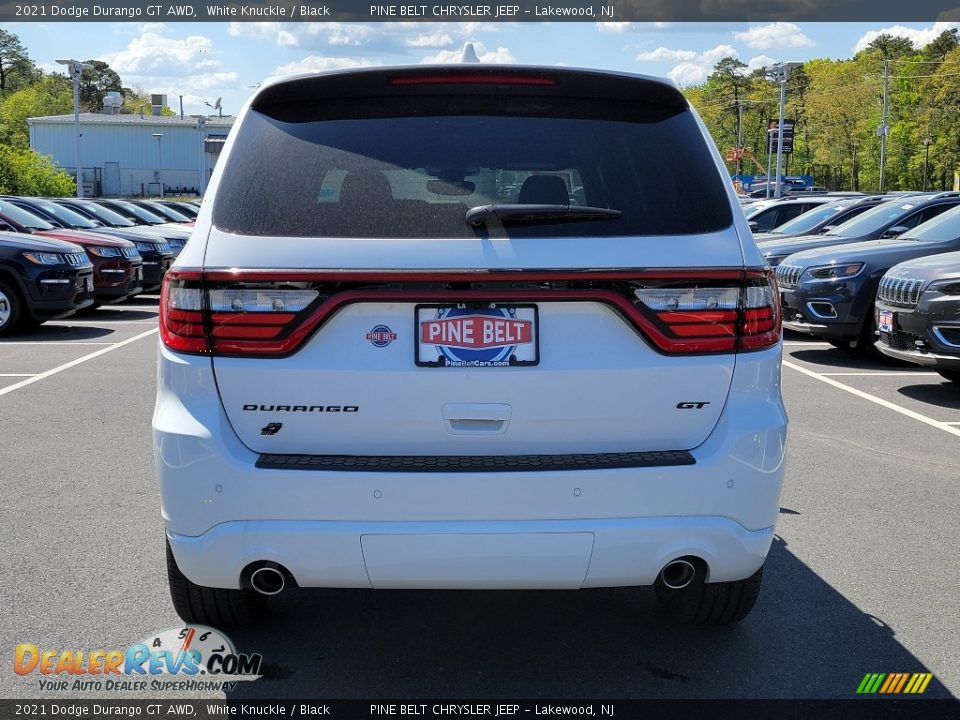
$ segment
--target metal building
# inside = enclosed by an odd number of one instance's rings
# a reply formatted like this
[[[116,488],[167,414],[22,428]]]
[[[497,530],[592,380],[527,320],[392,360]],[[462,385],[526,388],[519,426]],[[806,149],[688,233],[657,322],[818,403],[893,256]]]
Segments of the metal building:
[[[118,108],[109,101],[105,101],[104,114],[80,113],[80,158],[85,196],[160,196],[161,181],[166,195],[202,195],[234,118],[189,116],[183,118],[149,114],[114,114]],[[31,148],[43,155],[49,155],[56,165],[76,177],[74,118],[73,114],[28,118]]]

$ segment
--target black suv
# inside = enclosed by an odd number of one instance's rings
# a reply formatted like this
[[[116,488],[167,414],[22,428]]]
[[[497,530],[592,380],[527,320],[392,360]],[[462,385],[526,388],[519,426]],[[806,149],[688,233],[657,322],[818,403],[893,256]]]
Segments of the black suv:
[[[823,337],[838,347],[867,350],[873,350],[876,330],[874,305],[881,278],[893,265],[922,257],[960,250],[960,207],[956,207],[898,237],[855,243],[806,251],[792,255],[777,268],[777,281],[782,292],[783,326],[789,329]]]
[[[960,251],[930,256],[901,263],[893,267],[881,278],[876,303],[879,338],[876,347],[885,355],[935,369],[945,378],[960,384]]]
[[[83,248],[74,244],[15,232],[0,232],[0,337],[30,323],[38,324],[47,320],[67,316],[94,303],[93,266]]]
[[[828,232],[765,242],[760,246],[766,260],[772,266],[777,266],[793,253],[824,247],[877,239],[884,239],[896,237],[960,204],[960,192],[947,192],[931,195],[920,195],[901,197],[884,202],[839,225]]]

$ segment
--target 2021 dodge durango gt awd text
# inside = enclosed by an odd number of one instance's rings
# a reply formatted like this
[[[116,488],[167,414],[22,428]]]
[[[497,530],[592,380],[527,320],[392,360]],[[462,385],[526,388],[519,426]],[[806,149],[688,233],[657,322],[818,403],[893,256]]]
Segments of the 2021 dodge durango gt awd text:
[[[779,508],[787,422],[780,391],[780,316],[775,282],[750,236],[719,156],[694,111],[670,83],[640,76],[554,68],[461,66],[378,69],[300,76],[263,87],[248,103],[232,129],[188,245],[163,281],[158,395],[153,424],[172,599],[184,620],[220,624],[246,621],[283,587],[408,588],[583,588],[652,584],[668,614],[685,621],[720,623],[740,620],[754,607]]]

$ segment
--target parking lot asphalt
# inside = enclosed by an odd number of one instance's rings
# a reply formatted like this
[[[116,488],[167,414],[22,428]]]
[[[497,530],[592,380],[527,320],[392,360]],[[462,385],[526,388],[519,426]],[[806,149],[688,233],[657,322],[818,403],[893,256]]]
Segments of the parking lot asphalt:
[[[867,672],[929,672],[935,675],[924,697],[960,696],[960,469],[960,389],[931,372],[847,355],[816,339],[787,335],[782,383],[790,417],[789,461],[777,537],[766,566],[763,590],[753,615],[734,629],[703,629],[672,625],[661,618],[648,588],[568,592],[473,592],[310,590],[279,595],[265,622],[229,633],[240,650],[264,655],[263,679],[238,685],[228,697],[701,698],[851,698]],[[155,388],[156,298],[143,297],[0,341],[0,540],[4,548],[0,634],[9,669],[15,645],[28,642],[55,650],[124,648],[160,629],[180,625],[167,595],[158,491],[152,471],[150,424]],[[24,677],[0,672],[0,697],[66,699],[83,693],[41,691],[36,674]],[[220,693],[192,692],[191,697],[223,697]]]

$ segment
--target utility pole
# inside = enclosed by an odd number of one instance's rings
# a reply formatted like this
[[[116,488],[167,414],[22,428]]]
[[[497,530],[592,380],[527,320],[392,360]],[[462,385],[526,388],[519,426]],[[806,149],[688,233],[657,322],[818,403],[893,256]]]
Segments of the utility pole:
[[[889,127],[887,123],[888,107],[889,83],[889,61],[884,59],[882,115],[881,123],[876,132],[881,140],[880,163],[879,193],[883,194],[885,190],[886,143]]]
[[[738,152],[736,159],[736,174],[739,179],[742,171],[741,160],[741,156],[743,148],[743,105],[742,100],[738,98],[737,102],[738,114],[737,147]]]
[[[777,140],[776,186],[775,197],[780,198],[782,194],[782,186],[781,182],[782,174],[783,127],[784,129],[785,109],[787,70],[785,63],[780,63],[780,89],[779,116]]]

